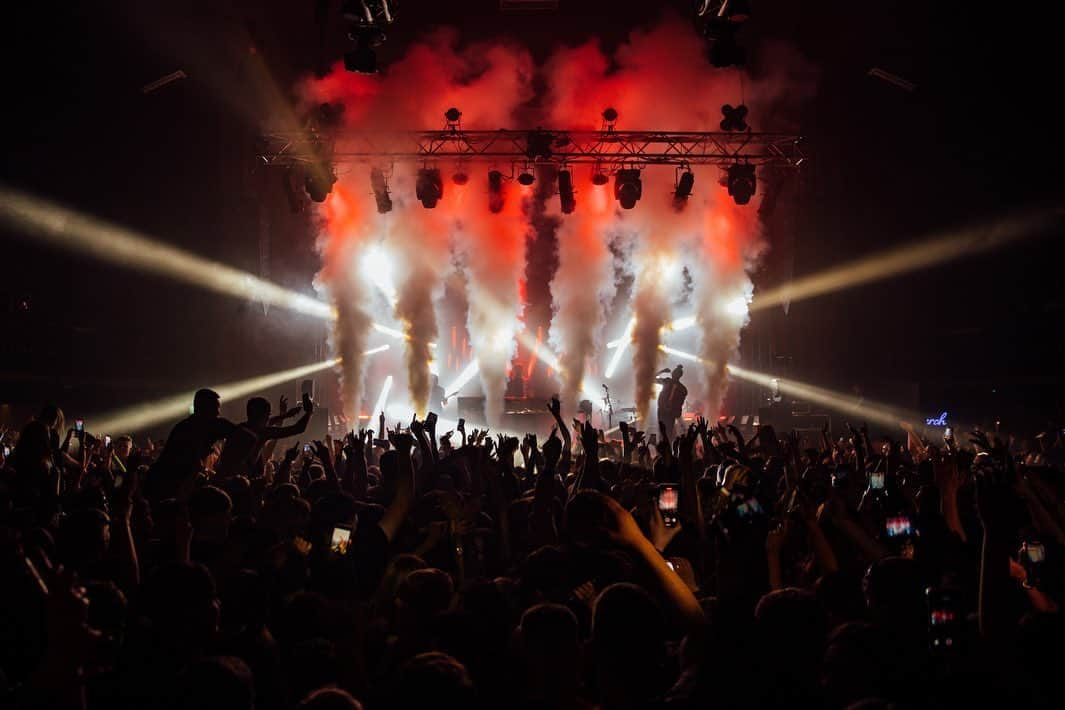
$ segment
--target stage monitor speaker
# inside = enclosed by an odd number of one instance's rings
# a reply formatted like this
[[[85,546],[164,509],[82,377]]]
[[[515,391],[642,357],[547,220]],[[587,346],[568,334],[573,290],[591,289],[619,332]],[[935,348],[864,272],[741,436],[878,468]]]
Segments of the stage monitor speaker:
[[[457,404],[458,416],[472,423],[484,424],[486,419],[485,412],[485,397],[465,397],[459,396]]]

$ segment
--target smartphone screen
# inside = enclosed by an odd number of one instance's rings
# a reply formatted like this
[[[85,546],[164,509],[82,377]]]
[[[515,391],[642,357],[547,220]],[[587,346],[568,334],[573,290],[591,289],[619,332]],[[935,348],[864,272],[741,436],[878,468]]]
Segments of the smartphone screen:
[[[104,438],[104,443],[105,447],[107,447],[111,446],[112,440],[110,436],[111,435],[105,435]]]
[[[930,588],[925,591],[928,604],[928,624],[929,642],[933,651],[945,651],[955,646],[957,642],[957,636],[961,628],[963,619],[958,599],[954,593],[949,590],[940,588]]]
[[[884,490],[884,473],[880,472],[875,472],[870,474],[869,479],[869,486],[871,490]]]
[[[428,426],[433,427],[437,422],[437,414],[434,412],[429,412],[427,416],[425,421]]]
[[[308,454],[312,453],[312,448],[310,444],[305,443],[303,446],[303,453]]]
[[[458,425],[456,429],[461,430],[465,427],[465,419],[461,417],[458,421]]]
[[[910,537],[912,531],[912,527],[910,519],[904,515],[888,516],[885,522],[886,535],[890,538]]]
[[[76,433],[80,434],[84,432],[84,423],[82,419],[75,419],[74,429]]]
[[[658,507],[660,511],[664,522],[667,527],[672,527],[677,525],[678,519],[679,495],[679,489],[673,485],[663,485],[659,487],[658,500]]]
[[[1039,542],[1028,542],[1024,544],[1028,562],[1037,564],[1043,562],[1045,559],[1045,548],[1043,544]]]
[[[948,439],[953,437],[953,432],[952,427],[946,427],[944,434],[944,437]]]
[[[350,543],[351,529],[344,527],[338,526],[333,528],[330,547],[333,552],[340,555],[345,555]]]

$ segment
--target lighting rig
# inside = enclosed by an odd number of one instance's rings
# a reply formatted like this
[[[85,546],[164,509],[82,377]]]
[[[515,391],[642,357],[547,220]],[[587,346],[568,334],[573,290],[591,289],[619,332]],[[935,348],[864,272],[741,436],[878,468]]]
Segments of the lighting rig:
[[[460,110],[454,107],[447,109],[442,130],[375,132],[342,130],[338,121],[301,132],[265,133],[259,157],[265,164],[304,171],[307,191],[315,201],[323,201],[336,180],[332,165],[343,163],[369,163],[373,166],[401,162],[422,164],[416,179],[416,195],[425,208],[434,208],[443,195],[444,185],[440,169],[433,166],[449,162],[454,165],[451,182],[457,186],[469,183],[471,163],[487,164],[490,211],[502,212],[505,196],[504,181],[513,179],[525,187],[535,183],[538,164],[552,164],[557,170],[557,190],[563,215],[576,210],[574,166],[589,165],[592,185],[604,186],[613,178],[615,198],[623,209],[633,209],[642,195],[641,171],[647,166],[666,165],[677,168],[673,197],[676,209],[682,209],[692,193],[695,177],[693,166],[714,165],[723,169],[729,193],[738,204],[747,204],[757,191],[757,172],[761,167],[796,168],[804,161],[800,135],[751,131],[745,106],[722,106],[721,132],[632,131],[617,128],[618,112],[610,107],[602,112],[602,130],[569,130],[539,127],[532,130],[463,130]],[[392,208],[386,177],[380,170],[371,173],[371,183],[380,213]],[[509,176],[490,166],[509,162],[513,167]]]

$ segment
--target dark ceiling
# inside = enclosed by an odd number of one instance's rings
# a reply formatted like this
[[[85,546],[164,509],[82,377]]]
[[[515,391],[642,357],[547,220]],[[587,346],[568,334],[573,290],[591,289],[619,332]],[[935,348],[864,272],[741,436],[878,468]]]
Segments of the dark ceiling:
[[[256,196],[262,188],[248,161],[266,103],[248,67],[263,59],[280,87],[338,57],[345,44],[335,2],[323,36],[315,22],[316,1],[274,0],[268,2],[102,3],[40,3],[21,8],[2,51],[8,125],[0,180],[240,268],[258,270]],[[929,234],[1033,205],[1061,202],[1057,55],[1049,20],[1035,15],[995,16],[975,12],[973,3],[753,1],[755,15],[743,32],[757,64],[759,48],[769,39],[790,42],[819,68],[819,88],[794,118],[808,139],[809,152],[794,229],[794,272],[802,275]],[[4,237],[2,291],[8,303],[2,371],[11,383],[26,374],[114,387],[115,400],[307,362],[321,333],[316,324],[203,293]],[[756,316],[751,329],[793,359],[795,373],[817,382],[1034,378],[1061,383],[1062,236],[1053,235],[918,273],[795,304],[786,319],[778,312]],[[544,58],[557,45],[599,36],[607,46],[621,41],[632,28],[653,22],[668,4],[683,13],[688,3],[563,0],[555,14],[500,14],[497,1],[407,2],[381,54],[385,63],[413,39],[441,23],[459,27],[465,40],[510,35]],[[272,279],[308,293],[316,265],[309,232],[297,218],[275,223]],[[912,94],[866,74],[877,65],[917,84]],[[179,68],[190,76],[145,97],[140,86]],[[27,293],[32,299],[31,317],[9,311]]]

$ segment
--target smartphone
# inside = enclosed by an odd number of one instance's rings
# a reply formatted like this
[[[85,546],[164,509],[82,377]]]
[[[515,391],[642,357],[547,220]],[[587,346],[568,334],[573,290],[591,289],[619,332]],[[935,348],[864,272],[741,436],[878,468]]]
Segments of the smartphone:
[[[675,527],[678,523],[679,497],[679,489],[676,485],[668,484],[664,484],[659,487],[657,499],[657,504],[666,527]]]
[[[3,454],[5,459],[9,457],[10,457],[11,452],[11,448],[9,446],[5,445],[3,447]]]
[[[887,537],[893,539],[907,538],[911,536],[912,532],[912,524],[908,516],[904,515],[893,515],[886,518],[885,523],[885,529]]]
[[[84,435],[84,421],[81,419],[76,419],[74,423],[74,427],[75,437],[79,439],[83,439]]]
[[[351,529],[345,526],[335,526],[333,529],[330,546],[332,552],[339,555],[345,555],[350,544]]]
[[[122,488],[125,482],[125,477],[120,473],[115,473],[113,480],[113,488],[118,489]]]
[[[112,437],[111,439],[110,435],[105,435],[104,438],[104,443],[105,447],[110,447],[112,442]]]
[[[1045,547],[1041,542],[1029,541],[1022,542],[1020,561],[1026,572],[1026,584],[1030,587],[1037,587],[1041,581],[1042,565],[1045,559]]]
[[[944,438],[949,439],[953,438],[953,431],[952,427],[946,427],[944,433]]]
[[[304,454],[309,454],[313,453],[312,447],[310,443],[305,443],[303,446],[303,450]]]
[[[959,632],[962,628],[963,616],[958,595],[952,590],[941,588],[931,587],[926,590],[926,596],[928,612],[928,621],[929,643],[932,650],[942,652],[951,649],[957,645]]]
[[[301,400],[303,396],[308,396],[313,399],[314,392],[313,391],[314,387],[314,383],[312,379],[304,379],[301,384]]]
[[[881,472],[874,472],[869,475],[869,488],[872,490],[884,490],[885,473]]]
[[[461,417],[458,421],[457,430],[462,431],[465,427],[465,419]]]
[[[425,423],[427,428],[432,428],[436,426],[437,420],[437,414],[434,412],[429,412],[425,419]]]
[[[1025,553],[1025,559],[1032,564],[1037,564],[1043,562],[1045,559],[1045,546],[1040,542],[1025,542],[1023,546]]]

